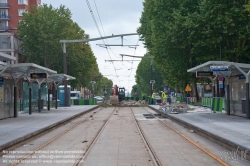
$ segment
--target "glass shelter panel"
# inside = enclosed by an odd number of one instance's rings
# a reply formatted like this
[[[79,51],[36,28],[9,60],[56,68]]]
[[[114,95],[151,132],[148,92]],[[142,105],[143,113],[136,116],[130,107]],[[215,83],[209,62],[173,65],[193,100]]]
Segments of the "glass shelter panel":
[[[27,82],[23,82],[23,92],[22,96],[23,100],[23,104],[24,110],[28,110],[29,106],[29,83]],[[32,105],[33,105],[38,102],[38,84],[33,83],[32,86],[31,91],[32,89],[31,93],[32,97],[31,101],[32,99]],[[45,101],[44,102],[44,105],[47,100],[47,86],[44,84],[42,84],[41,87],[41,100]]]
[[[244,106],[243,106],[246,99],[246,88],[245,79],[239,79],[239,77],[232,77],[230,80],[230,92],[231,100],[230,105],[231,113],[237,115],[242,115],[244,112]]]

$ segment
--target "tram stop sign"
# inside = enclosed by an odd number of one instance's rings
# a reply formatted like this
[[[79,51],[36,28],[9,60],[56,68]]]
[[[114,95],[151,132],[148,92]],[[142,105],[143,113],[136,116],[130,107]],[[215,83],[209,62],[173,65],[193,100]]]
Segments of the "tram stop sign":
[[[186,92],[190,92],[191,91],[191,87],[189,85],[188,83],[185,89]]]

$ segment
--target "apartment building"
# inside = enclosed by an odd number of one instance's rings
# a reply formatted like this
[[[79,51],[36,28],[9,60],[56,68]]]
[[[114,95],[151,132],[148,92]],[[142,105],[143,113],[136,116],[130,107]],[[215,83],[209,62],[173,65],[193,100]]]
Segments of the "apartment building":
[[[0,0],[0,66],[8,64],[23,63],[22,56],[22,52],[20,48],[20,44],[21,42],[18,38],[17,34],[19,21],[23,19],[23,12],[28,12],[29,8],[33,5],[38,6],[41,2],[41,0]],[[4,80],[4,84],[2,81],[0,84],[0,119],[11,117],[13,116],[13,79],[1,77],[1,80]],[[22,104],[23,81],[22,80],[18,82],[18,105]],[[20,109],[21,111],[21,106]]]
[[[19,63],[21,59],[20,41],[19,41],[17,36],[16,35],[18,29],[17,28],[19,21],[22,20],[23,12],[28,12],[29,8],[33,5],[38,6],[41,2],[41,0],[0,0],[0,52],[6,54],[6,57],[11,56],[10,58],[5,60],[1,58],[0,65],[4,65],[6,63]],[[13,60],[13,57],[15,57],[15,60]]]
[[[41,2],[41,0],[0,0],[0,32],[7,32],[16,33],[17,27],[19,21],[22,20],[22,13],[28,11],[31,5],[33,5],[38,6]]]

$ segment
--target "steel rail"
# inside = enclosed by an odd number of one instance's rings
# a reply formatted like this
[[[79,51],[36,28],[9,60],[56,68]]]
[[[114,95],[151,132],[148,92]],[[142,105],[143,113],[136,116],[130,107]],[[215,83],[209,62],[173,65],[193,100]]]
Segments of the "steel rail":
[[[46,146],[54,141],[66,133],[79,125],[85,121],[87,120],[85,119],[84,119],[80,121],[76,124],[70,127],[66,130],[62,132],[45,143],[38,147],[34,150],[24,156],[13,163],[12,162],[11,166],[15,166],[20,163],[20,162],[24,160],[35,153],[36,152]]]
[[[223,161],[218,157],[217,157],[213,154],[207,150],[196,143],[187,137],[183,134],[178,131],[168,124],[154,115],[144,108],[143,109],[145,110],[155,118],[157,119],[164,124],[169,128],[171,129],[182,137],[195,146],[208,155],[218,162],[222,165],[224,166],[228,166],[228,164]]]
[[[138,121],[137,121],[133,111],[131,107],[130,108],[130,109],[133,115],[134,119],[136,123],[135,123],[141,137],[143,141],[148,153],[149,153],[150,158],[151,158],[154,165],[157,166],[162,166],[161,162],[160,161],[157,156],[153,150],[153,149],[146,138],[146,137],[143,132],[138,123]]]
[[[85,160],[94,146],[96,142],[99,138],[104,129],[108,123],[111,117],[117,108],[118,107],[115,107],[111,114],[110,114],[108,118],[102,127],[96,135],[95,137],[89,145],[87,149],[86,148],[85,152],[78,161],[78,162],[73,165],[76,166],[82,165],[82,164]]]

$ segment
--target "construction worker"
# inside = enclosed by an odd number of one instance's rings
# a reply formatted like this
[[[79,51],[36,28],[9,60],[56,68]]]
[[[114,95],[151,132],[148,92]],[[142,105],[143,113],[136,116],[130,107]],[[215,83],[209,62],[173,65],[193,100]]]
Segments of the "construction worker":
[[[165,104],[166,102],[167,94],[166,96],[165,92],[161,91],[162,104]]]
[[[155,90],[152,94],[151,99],[152,97],[153,103],[154,105],[156,103],[155,98],[155,94],[156,96]]]

